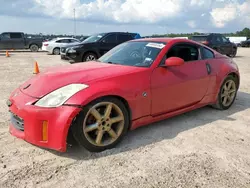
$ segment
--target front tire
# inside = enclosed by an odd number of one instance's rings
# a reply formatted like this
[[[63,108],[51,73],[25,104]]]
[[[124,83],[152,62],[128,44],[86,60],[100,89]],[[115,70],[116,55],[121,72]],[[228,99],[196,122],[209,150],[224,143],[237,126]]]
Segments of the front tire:
[[[83,57],[82,61],[85,62],[90,61],[94,61],[98,58],[96,54],[91,52],[87,52],[89,53],[86,53]]]
[[[213,105],[214,108],[221,110],[226,110],[230,108],[233,104],[236,98],[238,89],[238,82],[236,78],[235,78],[231,75],[229,75],[224,81],[221,87],[218,95],[216,104]]]
[[[107,149],[110,149],[114,147],[120,142],[122,138],[126,133],[128,129],[129,125],[129,117],[128,112],[124,104],[119,100],[115,98],[102,98],[91,103],[86,106],[83,110],[77,117],[75,122],[72,126],[72,132],[77,142],[86,149],[91,152],[101,152]]]

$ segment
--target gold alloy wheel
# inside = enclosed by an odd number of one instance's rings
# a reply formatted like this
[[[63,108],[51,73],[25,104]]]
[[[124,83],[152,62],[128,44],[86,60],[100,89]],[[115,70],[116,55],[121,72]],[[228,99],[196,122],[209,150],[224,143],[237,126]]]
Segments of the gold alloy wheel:
[[[105,146],[109,145],[113,143],[119,138],[122,133],[124,128],[125,120],[122,110],[115,104],[111,102],[100,102],[90,108],[85,117],[83,123],[83,131],[86,138],[92,145],[99,146]]]
[[[221,97],[221,101],[223,105],[227,107],[231,105],[235,97],[237,89],[236,90],[236,85],[234,81],[232,80],[228,80],[224,85],[222,90]]]

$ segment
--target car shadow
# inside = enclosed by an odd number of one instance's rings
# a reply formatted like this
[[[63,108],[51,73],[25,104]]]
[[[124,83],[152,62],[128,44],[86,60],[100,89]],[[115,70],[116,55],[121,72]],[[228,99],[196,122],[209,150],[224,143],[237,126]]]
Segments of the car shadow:
[[[6,51],[8,51],[10,53],[35,53],[29,50],[1,50],[0,49],[0,53],[6,53]],[[34,52],[37,53],[45,53],[45,51],[39,50],[38,52]]]
[[[177,116],[155,123],[137,129],[133,131],[129,131],[127,135],[123,138],[122,142],[112,149],[99,153],[92,153],[88,151],[79,145],[75,144],[67,148],[67,152],[61,153],[54,151],[49,151],[56,155],[77,160],[88,160],[92,159],[99,158],[124,152],[140,148],[144,146],[159,142],[168,139],[172,139],[182,132],[195,128],[200,127],[218,120],[233,121],[237,120],[229,116],[250,108],[250,94],[243,92],[238,92],[236,100],[234,104],[230,109],[226,111],[222,111],[214,109],[210,107],[205,107]]]
[[[236,55],[233,59],[235,59],[245,57],[245,56]]]

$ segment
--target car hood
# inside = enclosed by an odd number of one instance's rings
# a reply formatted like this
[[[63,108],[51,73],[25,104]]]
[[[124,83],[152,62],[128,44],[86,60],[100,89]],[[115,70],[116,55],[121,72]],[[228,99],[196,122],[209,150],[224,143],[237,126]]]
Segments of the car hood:
[[[82,42],[80,43],[74,43],[68,44],[61,46],[64,48],[77,47],[81,48],[87,45],[92,45],[97,43],[90,43],[88,42],[84,43],[86,42]]]
[[[128,74],[129,73],[138,72],[144,70],[144,68],[130,66],[126,66],[110,64],[97,62],[84,62],[86,63],[71,64],[64,66],[58,67],[54,67],[50,68],[45,71],[34,76],[20,86],[20,90],[24,93],[32,97],[40,98],[49,93],[59,88],[69,84],[76,83],[88,84],[90,81],[92,85],[94,82],[92,81],[97,81],[101,79],[115,77]]]

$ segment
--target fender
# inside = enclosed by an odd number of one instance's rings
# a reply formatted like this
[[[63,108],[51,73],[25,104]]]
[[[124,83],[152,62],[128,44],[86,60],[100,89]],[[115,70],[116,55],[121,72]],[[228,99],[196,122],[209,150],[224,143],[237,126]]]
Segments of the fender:
[[[131,115],[131,120],[137,119],[141,117],[146,116],[150,114],[151,97],[151,93],[150,89],[149,84],[144,88],[137,83],[130,84],[129,87],[122,87],[124,81],[125,82],[127,81],[125,80],[120,80],[116,82],[111,82],[107,80],[106,81],[104,80],[105,81],[100,81],[92,85],[90,83],[89,87],[77,93],[73,96],[67,101],[66,100],[65,105],[74,105],[83,107],[85,106],[96,99],[108,96],[118,97],[122,98],[127,102],[130,109]],[[147,92],[147,97],[143,96],[143,92]],[[140,83],[140,80],[136,81]]]
[[[240,76],[239,71],[237,66],[233,61],[231,65],[232,66],[222,66],[220,72],[225,73],[223,74],[218,74],[217,77],[217,83],[219,87],[217,87],[216,94],[218,95],[219,92],[222,85],[224,81],[227,77],[227,76],[231,74],[235,74],[237,75],[239,79],[238,80],[238,88],[240,84]]]
[[[83,51],[81,55],[81,57],[82,59],[84,55],[89,52],[93,52],[97,54],[98,57],[102,56],[101,55],[97,49],[98,48],[93,47],[91,48],[85,48],[87,49]]]

